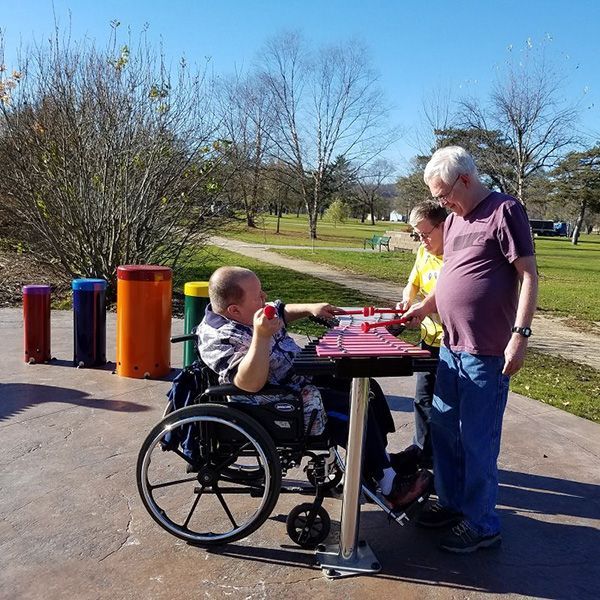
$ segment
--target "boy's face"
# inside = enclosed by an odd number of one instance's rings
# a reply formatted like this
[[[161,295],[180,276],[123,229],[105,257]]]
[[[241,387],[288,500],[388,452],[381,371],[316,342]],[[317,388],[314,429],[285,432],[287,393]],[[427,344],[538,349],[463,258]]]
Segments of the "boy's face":
[[[262,290],[260,280],[253,274],[241,280],[241,285],[245,293],[239,303],[230,306],[228,309],[235,320],[245,325],[252,326],[254,315],[259,309],[264,307],[266,299],[266,295]]]

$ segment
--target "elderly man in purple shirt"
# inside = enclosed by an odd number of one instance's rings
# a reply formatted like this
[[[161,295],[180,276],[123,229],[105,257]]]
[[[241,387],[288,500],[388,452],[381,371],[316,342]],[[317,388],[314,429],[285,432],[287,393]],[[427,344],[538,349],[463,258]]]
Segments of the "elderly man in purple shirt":
[[[458,554],[472,552],[480,548],[495,547],[501,543],[500,524],[495,509],[498,486],[497,464],[503,415],[508,395],[509,378],[523,366],[537,295],[537,270],[529,223],[523,206],[513,197],[487,189],[480,180],[473,159],[462,147],[450,146],[435,152],[425,169],[424,179],[435,199],[453,213],[446,219],[444,233],[444,260],[435,291],[422,302],[412,307],[404,316],[415,324],[432,312],[438,312],[443,324],[444,334],[433,402],[432,431],[436,487],[439,501],[424,509],[418,524],[427,527],[442,527],[454,525],[439,547]]]

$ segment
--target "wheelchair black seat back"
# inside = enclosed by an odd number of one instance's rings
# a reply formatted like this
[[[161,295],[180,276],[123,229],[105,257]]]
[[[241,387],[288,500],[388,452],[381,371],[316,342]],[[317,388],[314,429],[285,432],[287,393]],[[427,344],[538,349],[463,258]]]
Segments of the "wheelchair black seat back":
[[[228,397],[235,394],[249,395],[230,385],[216,386],[216,375],[199,360],[193,365],[183,370],[174,381],[163,418],[148,434],[139,452],[136,474],[138,487],[144,505],[155,521],[170,533],[190,543],[205,546],[231,542],[244,538],[259,528],[270,515],[282,491],[288,491],[281,481],[289,469],[299,466],[304,456],[310,457],[305,469],[310,485],[300,488],[295,484],[289,491],[315,494],[314,502],[298,505],[287,517],[287,530],[292,540],[304,547],[315,547],[329,534],[330,520],[322,505],[324,491],[340,482],[342,475],[342,467],[337,454],[325,437],[310,438],[305,435],[302,402],[281,388],[262,389],[260,395],[273,395],[273,402],[257,405],[244,402],[229,402]],[[191,336],[181,336],[177,341],[188,340]]]

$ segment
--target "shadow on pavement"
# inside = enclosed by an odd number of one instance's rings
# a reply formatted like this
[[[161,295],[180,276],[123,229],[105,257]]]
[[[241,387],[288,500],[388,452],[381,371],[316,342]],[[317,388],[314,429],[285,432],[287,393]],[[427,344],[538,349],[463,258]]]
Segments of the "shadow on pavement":
[[[419,529],[412,523],[400,528],[379,511],[362,511],[360,538],[367,540],[382,563],[382,572],[376,577],[406,583],[472,592],[554,599],[574,598],[583,599],[600,598],[600,584],[593,574],[597,568],[597,550],[600,546],[600,531],[577,520],[584,518],[597,519],[600,512],[600,486],[561,479],[503,470],[500,474],[501,482],[499,507],[503,525],[503,546],[499,549],[488,549],[469,555],[455,555],[442,552],[436,547],[444,532]],[[317,570],[313,553],[284,543],[278,548],[264,548],[229,545],[207,551],[222,556],[270,564],[281,564]],[[336,520],[340,517],[334,513],[332,533],[338,529]],[[282,522],[286,515],[272,515],[271,519]],[[553,515],[560,515],[561,520],[551,521]],[[570,523],[565,523],[564,516],[571,517]],[[327,543],[338,536],[334,534]]]
[[[55,358],[53,357],[47,364],[51,366],[68,367],[72,369],[75,368],[79,368],[74,364],[73,360],[61,359]],[[97,371],[114,371],[115,367],[115,363],[111,361],[107,361],[104,365],[99,365],[92,367],[81,367],[83,368],[92,370]]]
[[[303,568],[314,569],[316,563],[313,551],[305,551],[301,550],[297,547],[287,548],[270,548],[251,546],[239,546],[232,544],[222,546],[208,549],[205,552],[223,556],[271,564],[276,564]]]
[[[89,397],[88,393],[75,389],[44,385],[21,383],[10,383],[8,384],[0,384],[0,421],[5,420],[10,417],[21,412],[30,407],[51,402],[65,403],[99,409],[122,412],[140,412],[152,410],[144,405],[129,401],[101,399]]]
[[[503,546],[499,549],[482,550],[470,555],[453,555],[440,551],[436,546],[446,530],[438,531],[423,530],[411,525],[401,530],[388,528],[388,535],[381,533],[386,516],[378,512],[363,513],[360,518],[366,530],[365,535],[382,561],[383,569],[379,577],[419,584],[439,586],[460,590],[551,599],[584,598],[600,598],[600,582],[593,574],[597,569],[597,550],[600,546],[600,531],[580,519],[598,519],[600,515],[600,486],[568,480],[503,470],[499,473],[501,481],[499,503],[503,529]],[[565,524],[565,516],[571,518]]]
[[[388,393],[386,396],[390,410],[395,412],[412,413],[413,411],[413,398],[403,396],[393,395]]]
[[[521,510],[544,515],[566,515],[576,517],[595,519],[600,518],[600,486],[588,483],[511,471],[501,470],[499,475],[500,479],[500,485],[499,504]]]

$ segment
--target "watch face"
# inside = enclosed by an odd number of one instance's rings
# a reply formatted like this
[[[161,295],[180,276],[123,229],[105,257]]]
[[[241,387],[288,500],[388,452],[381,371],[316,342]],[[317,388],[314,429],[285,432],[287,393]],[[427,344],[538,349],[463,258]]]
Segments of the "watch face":
[[[512,331],[518,333],[523,336],[526,337],[530,337],[532,332],[530,327],[520,327],[516,326],[514,327],[513,327]]]

